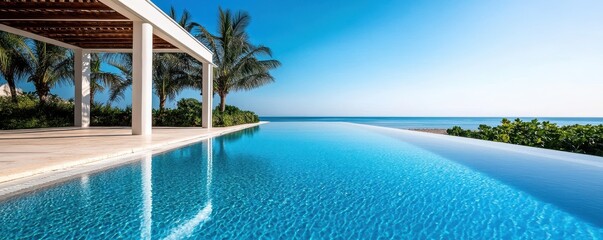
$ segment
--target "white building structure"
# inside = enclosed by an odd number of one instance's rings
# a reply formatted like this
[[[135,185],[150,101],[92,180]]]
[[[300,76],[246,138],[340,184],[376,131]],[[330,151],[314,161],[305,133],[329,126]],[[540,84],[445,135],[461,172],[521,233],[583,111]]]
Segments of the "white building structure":
[[[146,0],[41,0],[35,1],[5,0],[0,2],[0,30],[71,49],[74,51],[75,68],[75,125],[79,127],[88,127],[90,123],[90,52],[131,52],[133,61],[132,86],[132,135],[152,135],[152,53],[157,52],[181,52],[189,54],[203,64],[202,90],[202,128],[212,128],[213,89],[212,68],[213,53],[166,14],[151,2]]]
[[[10,88],[8,84],[3,84],[1,85],[0,86],[0,97],[4,97],[11,96]],[[21,95],[23,93],[21,89],[17,88],[16,91],[17,95]]]

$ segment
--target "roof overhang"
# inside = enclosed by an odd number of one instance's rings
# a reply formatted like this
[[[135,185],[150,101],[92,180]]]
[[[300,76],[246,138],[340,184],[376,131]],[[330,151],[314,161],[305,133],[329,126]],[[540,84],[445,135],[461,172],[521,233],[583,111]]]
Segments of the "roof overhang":
[[[171,18],[151,2],[146,0],[80,0],[76,1],[62,0],[55,1],[45,0],[32,1],[14,0],[1,0],[0,5],[0,30],[9,32],[71,49],[84,49],[94,52],[131,52],[133,40],[133,22],[143,22],[151,24],[154,30],[153,45],[154,52],[184,52],[204,63],[212,63],[213,53]]]

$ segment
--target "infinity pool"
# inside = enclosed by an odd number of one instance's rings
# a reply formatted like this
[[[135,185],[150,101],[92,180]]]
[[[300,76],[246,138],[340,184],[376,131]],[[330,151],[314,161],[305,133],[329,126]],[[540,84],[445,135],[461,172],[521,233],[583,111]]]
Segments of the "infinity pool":
[[[77,176],[65,182],[0,201],[0,239],[29,238],[131,238],[156,239],[207,238],[252,239],[262,238],[419,239],[603,239],[603,158],[444,136],[344,123],[271,123],[153,156],[144,156],[138,161],[100,172]]]

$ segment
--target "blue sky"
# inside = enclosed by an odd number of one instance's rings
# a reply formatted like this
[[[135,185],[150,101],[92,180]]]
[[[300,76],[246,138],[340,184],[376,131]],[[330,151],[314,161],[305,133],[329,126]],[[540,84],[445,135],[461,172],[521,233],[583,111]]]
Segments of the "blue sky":
[[[273,49],[274,57],[282,62],[282,67],[273,72],[277,82],[255,90],[229,94],[228,104],[255,111],[262,116],[586,116],[603,117],[603,1],[596,0],[550,1],[495,0],[489,1],[393,1],[389,0],[307,1],[213,1],[155,0],[155,4],[166,11],[173,5],[179,12],[186,7],[193,15],[194,19],[211,30],[215,29],[218,7],[248,11],[253,18],[249,31],[253,43],[268,45]],[[66,97],[73,97],[73,87],[58,87],[54,92]],[[196,91],[186,90],[179,97],[200,97]],[[116,105],[130,105],[129,96]],[[97,99],[101,101],[107,98],[101,95]]]

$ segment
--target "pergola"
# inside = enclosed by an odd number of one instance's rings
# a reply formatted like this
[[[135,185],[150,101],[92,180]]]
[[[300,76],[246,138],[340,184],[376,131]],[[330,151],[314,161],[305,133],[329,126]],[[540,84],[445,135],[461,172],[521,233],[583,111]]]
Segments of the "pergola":
[[[152,52],[182,52],[190,55],[202,63],[202,99],[203,103],[202,118],[202,128],[212,128],[212,112],[213,82],[212,78],[213,54],[208,49],[150,1],[146,0],[0,0],[0,30],[71,49],[74,51],[75,63],[75,126],[88,128],[90,121],[90,52],[131,52],[133,64],[132,73],[132,135],[152,135]]]

